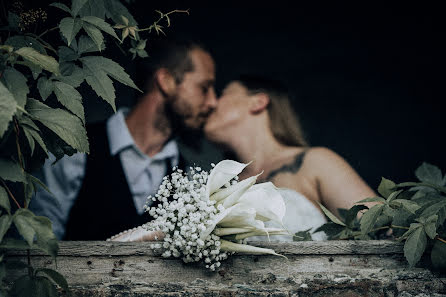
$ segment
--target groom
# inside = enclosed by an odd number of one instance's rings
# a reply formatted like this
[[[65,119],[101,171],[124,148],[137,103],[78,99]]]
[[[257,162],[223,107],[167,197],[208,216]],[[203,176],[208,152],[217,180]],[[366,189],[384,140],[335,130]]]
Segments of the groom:
[[[36,175],[47,185],[55,197],[42,190],[38,191],[30,206],[36,214],[49,217],[53,224],[53,229],[58,239],[71,240],[103,240],[121,231],[141,225],[151,219],[144,211],[147,195],[155,195],[164,176],[170,173],[173,166],[185,167],[174,137],[189,130],[200,130],[217,103],[214,87],[215,75],[215,65],[211,54],[201,45],[191,41],[165,40],[150,48],[150,57],[136,64],[135,82],[143,91],[132,110],[120,109],[104,123],[88,125],[87,132],[90,143],[90,155],[76,154],[70,157],[66,156],[53,165],[54,158],[48,159],[41,171]]]

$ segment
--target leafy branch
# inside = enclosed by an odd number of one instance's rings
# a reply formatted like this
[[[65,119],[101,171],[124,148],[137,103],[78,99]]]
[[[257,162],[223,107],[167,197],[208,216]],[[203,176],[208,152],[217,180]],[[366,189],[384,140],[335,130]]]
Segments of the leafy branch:
[[[318,228],[315,232],[324,231],[329,239],[362,240],[388,238],[393,238],[399,241],[404,241],[404,254],[410,266],[415,266],[420,260],[424,253],[430,253],[431,264],[436,269],[445,269],[442,259],[446,258],[446,198],[445,193],[446,175],[442,176],[440,168],[424,162],[414,173],[420,182],[408,182],[397,184],[383,177],[377,191],[381,196],[368,198],[358,202],[350,209],[339,209],[341,218],[337,217],[321,204],[321,209],[330,221]],[[375,203],[370,209],[363,204],[369,202]],[[392,234],[388,235],[382,231],[392,230]],[[362,211],[362,215],[357,215]]]

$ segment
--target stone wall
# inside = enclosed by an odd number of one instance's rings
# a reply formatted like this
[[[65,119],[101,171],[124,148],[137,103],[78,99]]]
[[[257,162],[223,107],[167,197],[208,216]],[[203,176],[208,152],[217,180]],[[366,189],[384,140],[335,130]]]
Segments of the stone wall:
[[[446,296],[446,275],[430,271],[422,261],[416,268],[409,268],[403,254],[403,247],[401,243],[390,241],[337,241],[315,242],[304,242],[282,243],[252,242],[253,245],[271,248],[288,258],[273,256],[233,255],[215,272],[208,271],[198,264],[184,264],[181,260],[160,258],[159,252],[150,248],[151,243],[79,242],[61,242],[57,265],[57,270],[65,276],[72,290],[73,296],[336,296]],[[51,258],[34,249],[31,253],[32,266],[39,267],[55,268],[55,263]],[[6,261],[26,261],[26,254],[23,250],[8,253]],[[7,272],[7,280],[12,280],[27,271],[12,270]]]

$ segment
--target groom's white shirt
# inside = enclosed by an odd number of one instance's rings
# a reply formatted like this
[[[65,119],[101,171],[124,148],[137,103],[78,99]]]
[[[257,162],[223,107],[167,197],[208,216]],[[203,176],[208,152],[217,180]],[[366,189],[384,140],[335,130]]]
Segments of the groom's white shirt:
[[[119,155],[134,203],[138,213],[143,214],[148,195],[154,195],[167,172],[167,164],[178,165],[179,159],[179,153],[177,143],[171,139],[158,154],[150,157],[141,152],[134,142],[125,122],[125,116],[129,109],[122,108],[109,118],[106,124],[107,134],[110,146],[110,152],[111,156]],[[85,173],[86,155],[82,153],[77,153],[72,156],[65,156],[55,164],[51,165],[56,159],[52,154],[35,176],[48,186],[55,197],[40,188],[31,201],[30,208],[35,214],[49,217],[53,224],[53,231],[58,238],[63,239],[65,228],[72,205],[73,206],[82,184]]]

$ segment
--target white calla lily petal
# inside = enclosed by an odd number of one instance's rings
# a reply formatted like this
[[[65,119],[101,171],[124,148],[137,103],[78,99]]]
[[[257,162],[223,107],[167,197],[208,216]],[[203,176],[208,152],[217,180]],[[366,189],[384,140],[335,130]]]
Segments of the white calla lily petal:
[[[216,165],[212,170],[208,178],[206,189],[206,197],[209,197],[215,192],[219,189],[225,184],[240,173],[241,173],[246,166],[251,163],[246,164],[237,162],[232,160],[223,160]]]
[[[256,209],[245,204],[237,204],[232,207],[230,212],[223,218],[222,218],[218,224],[218,226],[223,227],[243,227],[248,226],[263,230],[265,227],[262,221],[256,219]]]
[[[220,201],[227,198],[235,193],[239,193],[240,196],[253,185],[254,185],[258,176],[263,173],[263,172],[255,176],[252,176],[241,181],[227,188],[225,188],[217,192],[210,196],[210,200]]]
[[[281,195],[277,190],[277,188],[270,182],[254,185],[239,198],[239,204],[245,204],[249,207],[255,208],[257,215],[257,219],[262,219],[263,221],[270,220],[277,222],[281,225],[283,225],[282,220],[284,216],[286,211],[286,207],[283,199]]]
[[[275,251],[271,249],[262,248],[244,244],[239,244],[224,240],[221,240],[221,247],[220,245],[221,250],[231,252],[243,253],[252,254],[269,254],[279,256],[286,258],[285,256],[275,253]]]
[[[215,228],[213,232],[212,233],[218,236],[223,236],[237,234],[249,232],[251,232],[256,229],[252,228],[254,227],[233,228],[229,227],[230,228],[226,228],[222,227],[224,228]]]

